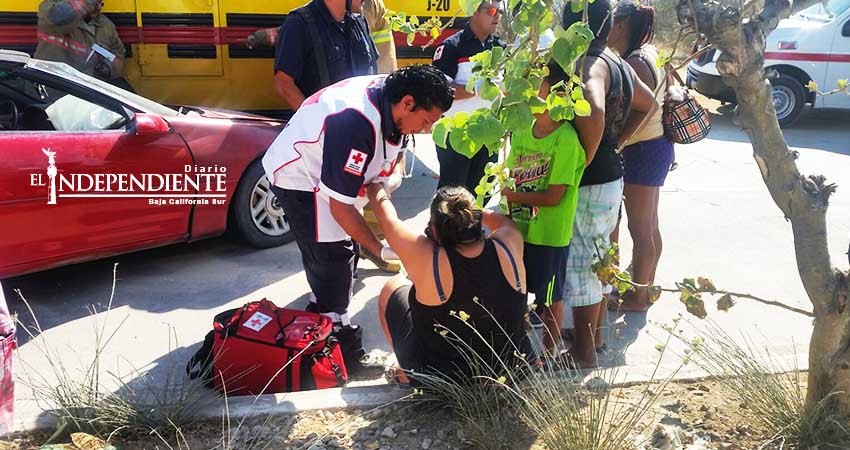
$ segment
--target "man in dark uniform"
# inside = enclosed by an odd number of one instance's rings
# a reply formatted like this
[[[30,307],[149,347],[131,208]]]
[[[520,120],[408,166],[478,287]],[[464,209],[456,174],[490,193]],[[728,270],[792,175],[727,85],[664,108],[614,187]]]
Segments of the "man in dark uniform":
[[[378,52],[370,36],[367,24],[361,15],[363,0],[312,0],[309,4],[292,11],[281,26],[276,46],[274,86],[276,92],[290,109],[297,110],[306,97],[338,81],[354,76],[377,74]]]
[[[504,44],[494,35],[504,10],[502,2],[498,0],[488,1],[484,0],[480,5],[477,11],[470,17],[467,25],[460,31],[447,38],[435,51],[432,64],[441,70],[446,76],[450,78],[455,89],[455,101],[450,111],[445,114],[451,116],[460,111],[470,112],[491,106],[489,102],[474,93],[466,91],[466,85],[472,74],[473,64],[469,59],[476,54]],[[496,161],[497,155],[490,156],[488,150],[483,147],[471,158],[456,153],[447,142],[447,148],[437,150],[440,167],[440,177],[438,186],[466,186],[472,193],[483,175],[484,169],[487,163]]]

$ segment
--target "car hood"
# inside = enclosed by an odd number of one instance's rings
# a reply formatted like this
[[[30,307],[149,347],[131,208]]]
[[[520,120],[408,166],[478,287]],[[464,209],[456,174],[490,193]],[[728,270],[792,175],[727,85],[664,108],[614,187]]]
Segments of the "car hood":
[[[276,118],[270,117],[244,112],[226,109],[190,106],[171,106],[175,109],[187,114],[196,114],[205,118],[218,119],[257,121],[268,122],[283,123],[286,121]]]

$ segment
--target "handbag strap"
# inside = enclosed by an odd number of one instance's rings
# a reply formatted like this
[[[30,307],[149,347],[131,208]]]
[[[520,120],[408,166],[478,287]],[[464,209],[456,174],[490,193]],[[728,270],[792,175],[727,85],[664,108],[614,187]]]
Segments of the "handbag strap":
[[[662,108],[662,105],[658,105],[657,101],[650,111],[646,113],[644,117],[639,124],[631,134],[630,136],[623,141],[623,145],[631,140],[643,127],[656,110],[658,108]],[[670,84],[669,78],[671,77],[670,72],[676,72],[669,69],[672,68],[669,63],[664,68],[665,72],[664,79],[666,83],[660,83],[656,78],[656,86],[653,92],[653,98],[657,98],[658,94],[662,88],[666,89]],[[621,154],[624,148],[616,148],[615,151],[617,154]],[[681,83],[681,78],[678,77],[678,73],[674,75]]]
[[[677,72],[675,71],[670,63],[667,63],[664,68],[665,70],[665,77],[668,86],[672,84],[672,80],[675,79],[680,86],[687,87],[685,83]]]

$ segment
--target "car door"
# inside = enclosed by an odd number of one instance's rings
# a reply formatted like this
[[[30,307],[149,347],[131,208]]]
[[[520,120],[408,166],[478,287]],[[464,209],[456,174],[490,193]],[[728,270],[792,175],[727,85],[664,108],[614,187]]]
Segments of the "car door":
[[[836,88],[840,79],[846,80],[850,79],[850,7],[839,17],[838,21],[827,68],[826,84],[821,89],[827,91]],[[850,109],[850,96],[846,92],[833,95],[828,95],[823,98],[823,103],[825,107],[846,108]],[[843,3],[848,4],[846,0]]]
[[[74,89],[66,83],[43,87],[43,76],[21,70],[0,72],[0,100],[18,102],[19,124],[13,129],[0,130],[0,237],[0,278],[10,274],[43,269],[64,263],[115,254],[185,239],[188,231],[191,205],[163,201],[159,204],[141,195],[129,195],[121,189],[120,180],[143,179],[146,174],[182,173],[192,161],[188,148],[180,137],[166,128],[160,132],[138,133],[137,117],[113,99],[93,91]]]

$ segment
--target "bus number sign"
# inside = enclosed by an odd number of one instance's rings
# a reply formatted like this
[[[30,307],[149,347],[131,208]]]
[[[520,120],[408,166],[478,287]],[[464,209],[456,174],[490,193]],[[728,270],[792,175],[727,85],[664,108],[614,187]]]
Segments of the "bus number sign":
[[[427,11],[441,11],[446,12],[450,10],[450,4],[451,0],[427,0]]]

